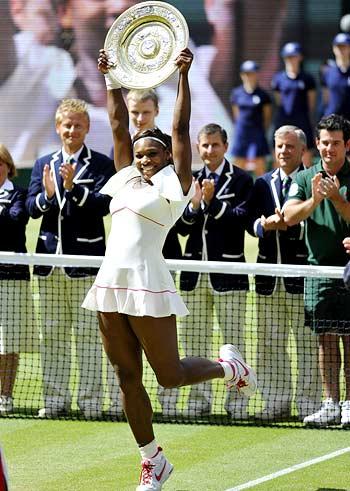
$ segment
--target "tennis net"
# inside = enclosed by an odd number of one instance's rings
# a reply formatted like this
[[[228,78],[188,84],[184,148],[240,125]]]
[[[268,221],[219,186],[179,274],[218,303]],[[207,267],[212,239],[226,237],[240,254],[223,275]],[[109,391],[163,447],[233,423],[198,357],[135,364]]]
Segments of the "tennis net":
[[[318,358],[318,337],[312,330],[331,332],[341,328],[343,334],[350,334],[350,322],[342,314],[350,300],[350,294],[344,287],[342,279],[343,268],[290,265],[168,260],[168,266],[190,312],[189,316],[177,319],[180,356],[199,356],[218,359],[220,344],[234,343],[257,372],[259,388],[256,395],[248,399],[234,390],[226,391],[222,379],[178,389],[165,389],[159,386],[149,364],[144,359],[144,382],[153,404],[155,420],[182,423],[302,425],[303,418],[319,410],[323,397]],[[96,314],[82,309],[81,304],[101,262],[102,257],[4,253],[0,254],[1,331],[0,346],[0,417],[43,417],[77,419],[122,420],[123,416],[117,379],[102,349]],[[305,311],[305,302],[314,302],[313,288],[333,298],[333,307],[338,314],[336,319],[329,320],[327,312],[320,311],[314,318]],[[14,275],[20,269],[30,269],[30,281]],[[33,275],[33,265],[40,268],[47,276]],[[234,275],[235,290],[231,291],[228,275]],[[89,277],[81,276],[78,268],[88,268]],[[340,391],[344,398],[345,386],[341,380]],[[333,375],[339,377],[339,369]],[[337,367],[338,358],[332,366]]]

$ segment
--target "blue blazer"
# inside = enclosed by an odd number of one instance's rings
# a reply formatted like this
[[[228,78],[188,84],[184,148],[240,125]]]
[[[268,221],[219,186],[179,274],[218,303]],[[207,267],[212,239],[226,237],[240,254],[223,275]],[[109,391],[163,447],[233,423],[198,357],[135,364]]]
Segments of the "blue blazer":
[[[105,234],[103,218],[109,211],[110,197],[99,193],[100,189],[115,172],[113,161],[106,156],[91,150],[85,146],[80,155],[73,181],[74,185],[73,189],[69,192],[63,189],[63,181],[59,173],[63,158],[61,150],[38,159],[34,165],[31,177],[26,205],[31,217],[36,218],[42,217],[40,230],[36,248],[36,253],[59,254],[94,255],[103,255],[105,251]],[[55,183],[55,196],[49,200],[46,196],[42,181],[44,164],[49,164]],[[66,273],[72,277],[76,277],[96,274],[96,268],[65,268]],[[53,268],[45,266],[34,266],[34,273],[43,276],[49,275]]]
[[[26,190],[14,184],[13,190],[0,190],[0,250],[10,252],[27,253],[26,244],[25,231],[29,216],[25,206],[26,194]],[[0,280],[7,280],[11,279],[22,280],[29,280],[30,278],[28,265],[14,265],[0,264]]]
[[[275,208],[282,209],[283,204],[282,191],[282,183],[279,169],[276,169],[260,177],[255,181],[252,195],[249,204],[249,216],[247,224],[247,230],[253,236],[258,238],[258,252],[257,263],[265,263],[298,264],[303,265],[307,263],[307,252],[304,240],[304,222],[289,228],[285,231],[271,231],[265,232],[260,223],[261,214],[267,217],[275,213]],[[273,293],[276,283],[276,278],[271,276],[266,276],[256,275],[255,280],[256,293],[268,295]],[[287,292],[292,293],[303,293],[304,278],[284,278],[283,280]],[[298,171],[304,170],[303,164]]]
[[[248,203],[254,182],[248,173],[226,161],[223,170],[217,184],[214,197],[208,207],[203,206],[196,212],[192,212],[189,204],[176,226],[179,233],[184,236],[188,235],[185,251],[183,259],[237,262],[245,262],[244,249],[245,222],[247,215]],[[249,290],[248,275],[233,275],[210,273],[210,282],[215,291]],[[190,291],[195,289],[199,276],[198,272],[182,272],[180,276],[180,290]],[[194,177],[201,183],[206,176],[205,168],[194,173]]]

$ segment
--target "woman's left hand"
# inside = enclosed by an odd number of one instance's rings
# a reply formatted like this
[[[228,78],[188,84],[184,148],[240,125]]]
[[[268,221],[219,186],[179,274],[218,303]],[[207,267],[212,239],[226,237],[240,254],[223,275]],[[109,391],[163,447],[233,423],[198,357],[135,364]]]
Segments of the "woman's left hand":
[[[184,48],[186,49],[182,50],[176,59],[175,62],[178,68],[180,73],[187,73],[189,70],[193,60],[193,54],[190,50],[189,48]]]

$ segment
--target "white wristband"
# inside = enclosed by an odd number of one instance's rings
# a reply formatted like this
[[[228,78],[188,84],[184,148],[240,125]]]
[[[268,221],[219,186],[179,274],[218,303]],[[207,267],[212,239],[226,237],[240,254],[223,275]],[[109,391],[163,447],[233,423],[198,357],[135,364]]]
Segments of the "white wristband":
[[[111,77],[110,73],[107,72],[104,76],[107,89],[107,90],[120,89],[121,87],[121,85]]]

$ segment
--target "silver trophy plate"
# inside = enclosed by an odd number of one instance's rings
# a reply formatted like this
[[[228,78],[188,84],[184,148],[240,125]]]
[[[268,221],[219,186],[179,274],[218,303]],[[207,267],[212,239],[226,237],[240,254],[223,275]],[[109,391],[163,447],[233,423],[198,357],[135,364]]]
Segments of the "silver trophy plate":
[[[178,9],[168,3],[160,1],[147,1],[135,5],[123,12],[114,22],[108,32],[105,41],[104,48],[113,67],[109,71],[112,78],[125,88],[142,89],[156,87],[170,77],[176,69],[175,60],[181,50],[187,47],[189,36],[188,27],[185,19]]]

